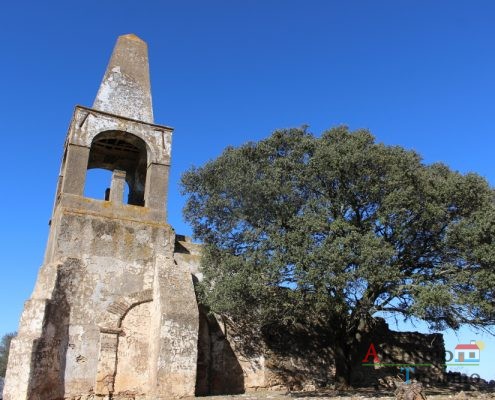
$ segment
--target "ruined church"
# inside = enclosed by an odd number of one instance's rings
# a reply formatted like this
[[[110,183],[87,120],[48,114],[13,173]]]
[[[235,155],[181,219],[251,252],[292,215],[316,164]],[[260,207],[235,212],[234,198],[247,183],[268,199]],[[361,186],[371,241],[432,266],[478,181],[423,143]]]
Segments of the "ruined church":
[[[119,37],[92,107],[76,106],[68,129],[58,181],[45,256],[31,297],[25,304],[20,323],[18,336],[12,341],[4,391],[4,400],[168,399],[198,395],[236,393],[263,388],[282,388],[288,385],[325,385],[331,382],[333,370],[330,346],[319,336],[302,328],[288,339],[274,333],[265,345],[249,346],[256,339],[243,337],[227,329],[227,325],[198,306],[193,281],[201,278],[199,267],[200,247],[176,233],[167,222],[166,208],[168,179],[171,159],[172,128],[154,123],[146,42],[131,34]],[[113,172],[104,200],[96,200],[83,196],[87,171],[99,167]],[[440,352],[443,348],[443,340],[435,335],[428,335],[429,352],[434,341]],[[420,336],[407,339],[417,353],[424,338]],[[383,328],[385,342],[394,337]],[[124,188],[128,185],[128,199],[124,202]]]

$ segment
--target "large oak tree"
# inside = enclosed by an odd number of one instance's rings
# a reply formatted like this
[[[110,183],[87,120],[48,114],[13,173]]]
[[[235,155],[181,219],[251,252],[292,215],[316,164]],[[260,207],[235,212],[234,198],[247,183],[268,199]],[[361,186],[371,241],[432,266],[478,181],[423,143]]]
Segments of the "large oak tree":
[[[425,165],[418,154],[399,147],[382,145],[366,130],[351,132],[345,127],[337,127],[315,137],[304,128],[275,131],[267,140],[227,149],[216,159],[199,168],[192,168],[182,176],[183,193],[187,196],[185,219],[192,224],[195,237],[204,243],[202,263],[204,279],[200,286],[201,299],[215,312],[248,321],[261,327],[274,322],[288,324],[313,318],[326,322],[334,336],[337,377],[344,382],[349,382],[353,351],[360,332],[374,316],[392,314],[424,320],[434,329],[458,328],[464,324],[490,329],[495,319],[494,289],[495,285],[495,217],[494,192],[483,178],[473,173],[463,175],[442,164]]]

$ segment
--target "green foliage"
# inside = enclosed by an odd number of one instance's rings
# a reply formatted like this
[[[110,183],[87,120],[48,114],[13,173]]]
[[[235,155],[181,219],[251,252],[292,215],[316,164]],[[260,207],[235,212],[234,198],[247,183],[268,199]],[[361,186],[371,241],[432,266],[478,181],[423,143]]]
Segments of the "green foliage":
[[[476,174],[462,175],[441,164],[424,165],[416,152],[376,143],[374,137],[366,130],[351,132],[345,126],[326,131],[319,139],[303,129],[276,130],[268,139],[234,148],[227,148],[221,156],[200,168],[192,168],[182,176],[183,193],[188,196],[184,212],[186,220],[192,224],[195,237],[205,243],[203,263],[204,281],[199,287],[202,299],[213,311],[250,320],[259,324],[300,320],[308,316],[327,319],[330,324],[345,317],[344,327],[349,333],[360,320],[377,314],[397,313],[406,318],[422,318],[434,329],[457,328],[463,323],[486,328],[495,322],[494,290],[495,286],[495,216],[494,193],[485,180]]]
[[[5,377],[6,372],[9,353],[11,340],[16,336],[16,333],[7,333],[1,338],[0,343],[0,377]]]

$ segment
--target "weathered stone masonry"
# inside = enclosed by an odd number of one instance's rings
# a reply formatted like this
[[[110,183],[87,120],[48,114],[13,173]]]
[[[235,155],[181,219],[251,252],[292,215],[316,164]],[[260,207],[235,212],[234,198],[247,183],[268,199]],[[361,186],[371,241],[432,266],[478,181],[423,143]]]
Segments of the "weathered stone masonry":
[[[12,343],[4,394],[5,400],[34,400],[104,398],[166,399],[194,394],[196,379],[198,312],[191,274],[187,268],[174,261],[175,233],[166,221],[165,211],[170,160],[172,128],[153,123],[146,43],[134,35],[126,35],[119,38],[92,108],[76,106],[67,136],[44,263],[40,270],[34,292],[25,305],[20,324],[18,337]],[[107,202],[84,198],[83,193],[87,169],[102,168],[114,171]],[[123,202],[124,180],[129,186],[128,205]]]

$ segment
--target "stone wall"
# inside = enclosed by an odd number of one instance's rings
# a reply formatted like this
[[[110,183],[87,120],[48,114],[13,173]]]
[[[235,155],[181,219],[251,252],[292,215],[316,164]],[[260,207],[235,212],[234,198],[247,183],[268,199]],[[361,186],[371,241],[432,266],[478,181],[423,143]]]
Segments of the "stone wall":
[[[200,306],[200,313],[198,343],[198,356],[196,390],[196,395],[207,395],[236,394],[243,393],[249,386],[249,382],[245,382],[249,377],[247,365],[242,365],[244,362],[242,355],[235,346],[233,341],[233,337],[230,333],[229,328],[221,318],[208,314],[205,308]],[[254,361],[255,357],[253,354],[248,361]]]
[[[287,327],[273,325],[264,328],[262,334],[266,349],[265,355],[266,359],[265,366],[266,370],[265,374],[267,387],[276,389],[301,390],[312,390],[319,387],[324,387],[333,383],[335,373],[332,344],[328,331],[320,326],[309,326],[302,324],[297,324]]]
[[[257,335],[230,325],[230,334],[225,335],[239,360],[244,372],[245,390],[250,391],[260,388],[298,390],[310,390],[335,384],[335,364],[332,346],[332,335],[328,328],[317,325],[296,324],[290,327],[272,326],[266,327]],[[423,334],[415,332],[397,332],[390,329],[383,319],[377,318],[368,334],[360,341],[354,343],[358,362],[351,367],[351,382],[354,386],[369,387],[387,386],[394,380],[405,380],[405,371],[400,369],[405,365],[414,365],[415,370],[411,377],[437,381],[443,379],[445,352],[442,334]],[[363,366],[363,361],[371,343],[373,343],[381,364],[399,364],[395,366]],[[256,380],[248,378],[254,375]]]
[[[45,264],[41,267],[32,298],[26,302],[17,337],[12,342],[6,381],[5,400],[21,400],[84,399],[96,395],[101,397],[110,396],[114,399],[167,399],[194,394],[198,323],[198,312],[191,274],[188,269],[176,264],[173,257],[175,234],[168,224],[156,220],[145,208],[86,199],[63,195],[54,214]],[[120,218],[119,212],[126,211],[127,218]]]
[[[362,358],[353,366],[351,378],[352,383],[357,386],[384,385],[390,384],[391,378],[405,380],[405,371],[400,369],[408,365],[414,367],[414,372],[411,371],[411,377],[432,380],[441,380],[445,372],[445,348],[442,334],[424,334],[416,332],[398,332],[391,330],[382,318],[374,318],[374,324],[360,342],[358,346],[358,354],[362,354]],[[399,364],[395,366],[363,366],[363,361],[371,345],[373,344],[381,364]],[[373,362],[371,356],[368,362]]]

